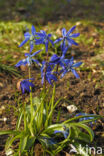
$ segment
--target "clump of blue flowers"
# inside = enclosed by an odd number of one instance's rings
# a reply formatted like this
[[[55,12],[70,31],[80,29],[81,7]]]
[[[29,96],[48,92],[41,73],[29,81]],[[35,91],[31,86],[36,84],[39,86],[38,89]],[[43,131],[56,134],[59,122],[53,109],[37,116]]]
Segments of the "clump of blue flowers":
[[[63,78],[66,74],[67,73],[71,71],[75,76],[77,78],[79,78],[79,76],[75,69],[75,68],[80,66],[82,63],[83,62],[74,63],[74,57],[70,58],[72,59],[67,59],[65,58],[65,54],[66,54],[70,46],[75,45],[79,45],[71,38],[75,38],[79,36],[80,34],[78,33],[70,34],[75,30],[76,26],[73,26],[67,33],[65,28],[62,29],[62,37],[59,38],[54,41],[52,41],[51,36],[52,38],[52,34],[48,34],[48,36],[45,31],[41,30],[39,31],[41,32],[36,32],[36,30],[34,26],[32,26],[31,30],[32,34],[31,34],[28,32],[24,33],[25,39],[19,46],[20,47],[24,45],[27,41],[30,41],[30,53],[31,54],[27,53],[25,55],[27,58],[20,61],[15,65],[17,67],[28,64],[28,66],[31,66],[33,61],[34,62],[37,63],[40,67],[41,74],[42,80],[42,84],[47,82],[52,85],[54,81],[58,81],[56,80],[58,79],[56,75],[61,75],[60,78]],[[33,49],[34,46],[32,45],[39,45],[41,44],[45,45],[45,50],[47,53],[47,57],[45,61],[44,59],[42,63],[41,64],[38,60],[31,58],[33,57],[41,51],[41,50],[38,51],[32,54],[31,53]],[[62,56],[60,57],[56,54],[52,54],[54,55],[50,58],[50,62],[49,60],[48,51],[49,44],[50,42],[53,47],[55,46],[53,45],[61,41]],[[60,67],[60,71],[55,70],[57,64],[58,68]]]
[[[91,120],[96,121],[100,116],[85,114],[78,114],[72,118],[67,119],[67,120],[60,123],[59,120],[59,114],[57,117],[57,122],[53,124],[53,117],[56,106],[60,102],[61,98],[57,101],[55,101],[55,91],[56,83],[58,83],[58,80],[62,78],[71,71],[76,78],[81,78],[75,69],[81,66],[82,62],[75,63],[73,55],[71,58],[66,58],[66,54],[71,46],[73,45],[77,46],[79,44],[73,40],[81,34],[73,32],[77,26],[74,26],[70,29],[67,32],[65,28],[62,29],[62,37],[58,38],[54,41],[52,39],[52,34],[48,34],[44,31],[40,29],[40,32],[36,32],[35,26],[31,26],[31,33],[27,32],[24,34],[24,38],[25,38],[19,46],[19,47],[24,46],[27,41],[30,45],[30,49],[29,53],[25,53],[25,58],[19,61],[15,66],[17,68],[21,66],[21,65],[28,66],[28,78],[21,80],[19,87],[24,95],[28,91],[30,94],[30,104],[26,104],[23,100],[23,107],[19,109],[19,114],[17,123],[16,130],[10,131],[0,132],[0,134],[11,134],[7,141],[5,148],[6,152],[11,149],[13,143],[18,139],[19,143],[18,149],[14,151],[12,150],[13,154],[16,155],[23,156],[32,153],[35,143],[39,142],[44,150],[44,156],[47,153],[54,156],[61,151],[65,147],[71,144],[77,148],[81,141],[89,142],[93,140],[94,134],[90,127],[86,126],[87,121],[91,123]],[[40,97],[33,97],[32,90],[35,86],[33,83],[34,78],[31,78],[31,67],[33,62],[37,64],[40,70],[41,77],[41,81],[43,88],[42,93],[41,91]],[[60,56],[56,53],[49,57],[49,44],[54,48],[56,43],[60,43],[61,50],[62,52]],[[46,55],[42,61],[42,62],[36,59],[37,55],[41,52],[41,54],[45,49]],[[43,51],[41,49],[33,53],[34,46],[40,45],[41,43],[44,47]],[[50,87],[47,87],[47,81],[50,85]],[[23,127],[21,130],[21,124],[22,123]],[[81,130],[83,128],[85,132]]]

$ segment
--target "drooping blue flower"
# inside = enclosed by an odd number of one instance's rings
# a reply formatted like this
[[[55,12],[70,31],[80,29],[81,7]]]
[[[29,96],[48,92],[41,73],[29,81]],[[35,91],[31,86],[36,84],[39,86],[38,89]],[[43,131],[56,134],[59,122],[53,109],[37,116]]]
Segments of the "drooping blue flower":
[[[41,30],[41,31],[36,33],[36,34],[38,38],[39,39],[36,39],[35,43],[36,45],[43,44],[45,45],[46,51],[47,53],[48,49],[49,41],[52,45],[53,47],[54,45],[54,44],[52,40],[50,39],[52,35],[50,34],[47,35],[45,31]]]
[[[46,137],[42,137],[42,141],[43,139],[47,147],[53,146],[58,143],[55,141],[57,140],[52,139],[54,138]]]
[[[75,38],[79,36],[81,34],[79,33],[70,34],[75,30],[76,26],[73,26],[67,33],[65,28],[62,29],[62,37],[59,38],[54,41],[54,45],[55,44],[61,41],[62,41],[61,44],[61,48],[62,50],[65,49],[65,48],[68,43],[69,48],[72,44],[77,45],[79,44],[75,42],[72,38]]]
[[[25,38],[23,42],[22,40],[22,42],[19,46],[19,47],[23,46],[26,42],[30,40],[30,51],[31,53],[34,47],[35,41],[36,30],[34,26],[31,27],[31,33],[33,34],[31,34],[28,32],[27,31],[24,35]]]
[[[31,92],[30,86],[32,89],[34,86],[35,85],[31,82],[29,81],[31,80],[35,80],[32,78],[28,79],[26,79],[21,81],[20,83],[20,87],[23,94],[27,91],[30,92]]]
[[[27,63],[29,67],[32,63],[32,61],[38,63],[36,64],[40,65],[39,61],[35,59],[31,58],[40,52],[42,50],[38,50],[40,51],[35,52],[31,55],[30,53],[25,53],[25,55],[27,58],[19,61],[15,66],[16,67],[20,67],[18,66],[24,65],[24,67]]]
[[[78,74],[74,68],[79,67],[82,63],[83,62],[74,63],[74,58],[73,57],[70,59],[65,59],[63,60],[64,66],[63,66],[61,78],[64,77],[65,74],[70,71],[74,74],[76,78],[80,78]]]
[[[79,123],[80,122],[84,120],[92,120],[96,117],[93,116],[96,114],[92,114],[82,113],[78,113],[77,112],[76,117],[79,116],[84,116],[84,117],[79,119]],[[91,127],[92,126],[92,122],[90,122]],[[91,116],[92,117],[89,116],[90,114]],[[90,117],[85,117],[88,116]],[[95,122],[96,122],[96,121],[95,120]]]
[[[49,82],[48,83],[52,85],[52,81],[57,81],[57,79],[55,75],[53,75],[54,73],[52,71],[53,69],[50,64],[45,62],[44,60],[42,63],[41,71],[42,85],[44,83],[45,79]]]
[[[66,128],[66,126],[64,126],[63,130],[56,130],[55,129],[54,134],[60,133],[63,134],[64,138],[66,139],[68,137],[69,133],[69,128]]]
[[[57,54],[53,54],[53,55],[50,59],[50,63],[53,64],[57,64],[61,66],[62,67],[64,67],[65,62],[64,64],[65,60],[64,62],[65,58],[65,55],[68,49],[68,47],[66,47],[63,51],[62,56],[60,58]]]

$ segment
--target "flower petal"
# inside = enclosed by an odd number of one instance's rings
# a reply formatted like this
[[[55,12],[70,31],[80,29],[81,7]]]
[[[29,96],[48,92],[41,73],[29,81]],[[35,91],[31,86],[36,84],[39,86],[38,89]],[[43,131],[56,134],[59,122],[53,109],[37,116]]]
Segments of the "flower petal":
[[[77,43],[72,39],[67,37],[66,39],[67,39],[69,46],[72,44],[76,45],[77,47],[78,43]]]
[[[76,26],[73,26],[67,33],[66,35],[69,36],[70,34],[71,33],[75,30]]]
[[[62,32],[63,37],[66,37],[66,29],[64,28],[63,27]]]
[[[55,44],[61,41],[63,38],[59,38],[55,40],[54,43]]]
[[[80,78],[78,74],[75,70],[76,69],[71,69],[72,73],[74,74],[76,78]]]
[[[31,60],[36,63],[40,66],[40,64],[38,60],[34,59]]]
[[[52,38],[52,34],[48,34],[49,39],[51,36]]]
[[[43,37],[47,36],[46,32],[44,30],[40,30],[40,32],[45,36]]]
[[[67,70],[63,70],[65,71],[61,74],[61,78],[63,78],[67,72]]]
[[[34,45],[33,41],[30,41],[30,53],[31,53],[34,47]]]
[[[31,55],[29,53],[25,53],[25,56],[28,57]]]
[[[35,27],[32,25],[31,31],[33,36],[34,34],[35,36],[36,31]]]
[[[50,85],[53,85],[50,78],[46,77],[47,80]]]
[[[79,62],[75,64],[74,63],[72,67],[79,67],[82,63],[83,62]]]
[[[43,39],[42,38],[40,39],[36,39],[35,42],[36,45],[43,44]]]
[[[29,39],[30,38],[26,38],[19,46],[20,47],[24,45]]]
[[[61,49],[63,52],[66,47],[66,41],[64,39],[63,42],[61,44]]]
[[[44,34],[39,32],[38,32],[35,34],[39,37],[44,37]]]
[[[49,43],[50,41],[53,47],[54,46],[54,42],[53,41],[49,39]]]
[[[75,38],[77,37],[81,34],[79,33],[75,33],[69,36]]]
[[[65,49],[63,49],[63,54],[61,55],[65,57],[66,52],[67,52],[69,47],[65,47]]]
[[[29,39],[31,35],[29,34],[31,33],[27,32],[24,34],[25,39],[29,38],[27,39]]]
[[[60,130],[56,130],[55,129],[54,134],[61,133],[63,132]]]
[[[45,42],[46,52],[48,52],[48,45],[49,41],[48,40]]]
[[[20,60],[15,66],[16,67],[18,67],[22,65],[26,65],[27,64],[27,60],[25,58],[24,60]]]
[[[39,50],[35,52],[30,56],[32,57],[36,55],[43,50]]]
[[[60,60],[60,56],[59,58],[57,54],[52,54],[54,55],[50,58],[50,62],[53,63],[58,63],[56,62]]]

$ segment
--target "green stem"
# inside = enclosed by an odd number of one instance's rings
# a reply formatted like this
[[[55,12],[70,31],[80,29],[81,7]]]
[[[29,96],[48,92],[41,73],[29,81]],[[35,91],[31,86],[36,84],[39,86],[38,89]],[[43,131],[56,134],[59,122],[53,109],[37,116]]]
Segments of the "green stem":
[[[48,51],[46,53],[46,51],[45,49],[46,55],[47,53],[46,57],[46,62],[44,70],[45,75],[44,73],[44,82],[43,89],[46,93],[46,74],[47,68],[47,64],[49,57]]]
[[[32,95],[32,87],[30,87],[30,103],[31,115],[30,127],[31,131],[31,135],[34,136],[33,131],[32,125],[33,117],[33,111],[34,107],[33,109]],[[31,77],[31,69],[29,65],[29,80]],[[31,80],[30,81],[31,83]]]
[[[26,131],[26,124],[27,126],[26,121],[26,114],[25,107],[26,109],[26,104],[27,103],[23,102],[24,112],[24,128]]]

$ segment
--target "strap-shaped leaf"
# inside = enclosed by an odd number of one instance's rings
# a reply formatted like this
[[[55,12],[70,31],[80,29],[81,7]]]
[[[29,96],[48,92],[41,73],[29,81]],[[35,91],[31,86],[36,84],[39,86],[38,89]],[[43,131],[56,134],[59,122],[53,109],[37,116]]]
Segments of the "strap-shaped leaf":
[[[36,139],[36,137],[31,137],[31,136],[27,138],[27,141],[26,150],[29,150],[32,146],[34,143]]]
[[[51,125],[44,130],[43,133],[53,133],[54,130],[63,130],[63,126],[65,125],[62,124],[55,124]]]
[[[21,133],[18,135],[9,137],[7,141],[5,146],[5,150],[6,150],[11,147],[12,143],[16,140],[20,138],[21,138]]]
[[[0,131],[0,135],[4,135],[13,134],[18,134],[19,132],[19,131],[7,130],[3,131]]]
[[[78,140],[81,140],[87,143],[91,142],[90,141],[90,136],[87,134],[83,132],[81,132],[78,137]]]
[[[23,115],[23,111],[22,111],[19,116],[17,122],[16,126],[16,130],[18,130],[20,126],[22,119]]]
[[[71,118],[65,121],[64,120],[64,124],[69,123],[73,121],[77,120],[81,118],[86,118],[84,117],[88,118],[86,117],[91,117],[95,118],[96,121],[97,120],[103,117],[99,115],[87,115],[85,116],[79,116]],[[93,120],[95,120],[93,119],[91,119]],[[84,122],[85,122],[85,121],[84,120]]]
[[[21,153],[23,153],[23,151],[24,151],[27,144],[28,134],[27,136],[23,136],[20,140],[20,143],[19,148]]]
[[[84,124],[80,123],[73,123],[73,126],[75,126],[85,129],[88,133],[90,137],[90,141],[93,141],[94,137],[94,134],[91,128]]]

